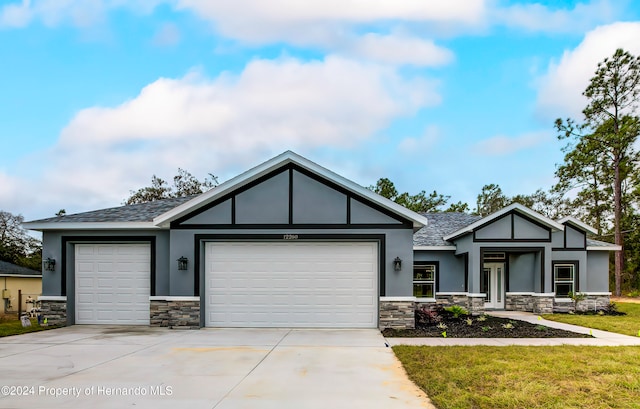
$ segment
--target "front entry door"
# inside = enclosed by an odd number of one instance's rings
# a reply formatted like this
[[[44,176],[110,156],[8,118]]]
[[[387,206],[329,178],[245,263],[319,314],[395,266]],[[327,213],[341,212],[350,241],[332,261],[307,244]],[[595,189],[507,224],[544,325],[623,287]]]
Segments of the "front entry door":
[[[486,294],[485,299],[485,308],[494,309],[504,309],[504,302],[505,290],[504,279],[505,263],[493,263],[484,263],[483,268],[482,292]]]

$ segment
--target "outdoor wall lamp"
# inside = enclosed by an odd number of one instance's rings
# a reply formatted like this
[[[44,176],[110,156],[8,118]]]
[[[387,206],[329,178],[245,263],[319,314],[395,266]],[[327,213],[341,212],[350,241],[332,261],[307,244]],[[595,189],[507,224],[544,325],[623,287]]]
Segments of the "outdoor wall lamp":
[[[187,270],[188,268],[188,259],[185,257],[183,256],[178,259],[177,258],[178,266],[178,270]]]
[[[398,257],[396,257],[393,261],[394,270],[396,271],[400,271],[402,267],[402,260]]]
[[[55,260],[51,258],[47,258],[47,259],[43,261],[44,270],[47,271],[55,271],[55,266],[56,262]]]

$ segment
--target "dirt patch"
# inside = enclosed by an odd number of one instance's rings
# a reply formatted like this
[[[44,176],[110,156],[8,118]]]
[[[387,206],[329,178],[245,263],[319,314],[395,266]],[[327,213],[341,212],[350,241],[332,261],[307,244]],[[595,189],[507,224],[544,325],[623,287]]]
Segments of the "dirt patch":
[[[611,301],[615,302],[628,303],[640,304],[640,298],[632,297],[611,297]]]
[[[388,337],[439,337],[462,338],[592,338],[592,336],[548,327],[541,325],[537,325],[522,321],[501,318],[485,315],[477,317],[463,315],[457,318],[446,312],[441,312],[436,319],[428,323],[418,323],[417,328],[404,330],[386,329],[382,331],[383,336]]]

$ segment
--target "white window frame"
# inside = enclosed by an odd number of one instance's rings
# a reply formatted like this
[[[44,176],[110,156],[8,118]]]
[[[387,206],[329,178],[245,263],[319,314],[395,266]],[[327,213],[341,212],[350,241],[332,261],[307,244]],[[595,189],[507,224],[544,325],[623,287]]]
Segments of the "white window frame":
[[[414,295],[418,299],[435,299],[436,291],[436,281],[438,265],[437,263],[425,263],[423,264],[418,264],[413,266],[413,281]],[[415,285],[428,285],[431,284],[432,288],[432,297],[417,296],[415,292]],[[418,269],[422,269],[427,270],[428,268],[432,268],[432,279],[416,279],[415,270]]]
[[[569,294],[565,294],[558,296],[557,287],[558,283],[565,284],[571,283],[571,291],[568,293],[575,293],[575,287],[576,273],[577,269],[576,267],[576,263],[563,262],[559,263],[555,263],[553,266],[554,280],[554,292],[556,298],[569,298]],[[558,279],[558,267],[571,267],[571,280],[565,279]]]

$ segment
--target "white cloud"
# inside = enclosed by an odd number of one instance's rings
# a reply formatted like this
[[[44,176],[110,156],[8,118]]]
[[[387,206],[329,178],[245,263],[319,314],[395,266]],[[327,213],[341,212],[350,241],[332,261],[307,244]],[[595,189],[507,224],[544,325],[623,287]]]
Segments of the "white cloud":
[[[517,4],[501,8],[494,9],[492,14],[495,21],[506,26],[533,32],[569,33],[582,32],[599,24],[611,21],[616,13],[616,7],[612,6],[608,0],[596,0],[588,3],[577,3],[573,9],[552,9],[539,3],[523,4]]]
[[[548,131],[540,131],[536,132],[532,132],[521,135],[515,137],[511,137],[499,135],[479,142],[474,146],[474,151],[483,155],[505,155],[512,154],[518,151],[528,149],[547,142],[552,139],[552,134]]]
[[[415,138],[412,137],[403,139],[398,146],[398,151],[404,155],[423,155],[431,149],[440,137],[440,131],[437,126],[431,125],[426,128],[422,136]]]
[[[538,80],[537,112],[546,119],[568,116],[580,119],[582,110],[587,102],[582,93],[588,85],[595,72],[598,62],[612,55],[617,48],[622,48],[636,55],[640,54],[640,22],[620,22],[596,28],[585,35],[584,39],[575,49],[565,51],[559,62],[551,62],[545,75]]]
[[[41,155],[47,158],[40,180],[25,189],[47,199],[49,213],[63,207],[72,212],[121,203],[132,189],[148,184],[152,173],[169,180],[179,166],[202,178],[210,171],[223,180],[287,149],[305,153],[318,149],[345,149],[357,147],[377,134],[396,118],[411,115],[419,109],[440,102],[433,85],[421,79],[404,79],[388,66],[362,63],[334,56],[321,61],[303,62],[293,59],[252,61],[239,75],[223,74],[215,78],[207,78],[196,71],[177,79],[161,78],[142,89],[139,95],[115,107],[92,107],[80,111],[62,131],[58,145]]]
[[[458,0],[425,2],[421,0],[372,1],[354,0],[334,0],[303,2],[296,0],[276,0],[267,2],[260,0],[239,0],[231,2],[202,0],[179,0],[177,7],[191,10],[203,18],[214,22],[217,29],[227,36],[249,42],[262,43],[282,40],[316,42],[332,37],[332,33],[344,26],[382,22],[403,21],[475,24],[483,19],[485,8],[484,0]]]
[[[177,45],[181,41],[181,36],[179,28],[175,24],[171,23],[165,23],[159,28],[152,39],[152,43],[157,46],[164,47],[169,47]]]
[[[21,3],[9,4],[0,9],[0,27],[7,27],[12,28],[23,27],[29,24],[32,18],[32,12],[30,8],[30,0],[23,0]]]
[[[351,45],[346,47],[349,55],[379,62],[402,65],[406,64],[420,66],[436,66],[448,64],[453,60],[453,53],[448,49],[438,46],[432,41],[406,35],[383,35],[372,33],[356,38]]]
[[[88,27],[102,20],[108,10],[120,8],[124,8],[146,14],[153,10],[163,0],[23,0],[13,3],[7,4],[0,8],[0,27],[18,28],[26,26],[34,20],[43,22],[46,26],[55,27],[68,22],[75,26],[82,27]]]

